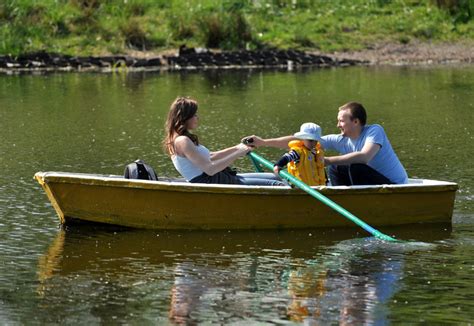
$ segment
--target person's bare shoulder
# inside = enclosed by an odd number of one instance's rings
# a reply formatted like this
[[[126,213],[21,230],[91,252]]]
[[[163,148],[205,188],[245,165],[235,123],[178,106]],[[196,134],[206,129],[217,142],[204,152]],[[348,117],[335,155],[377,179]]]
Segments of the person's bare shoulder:
[[[174,141],[174,145],[176,152],[179,156],[186,156],[185,153],[190,151],[190,150],[194,149],[194,144],[189,137],[183,135],[177,136]]]

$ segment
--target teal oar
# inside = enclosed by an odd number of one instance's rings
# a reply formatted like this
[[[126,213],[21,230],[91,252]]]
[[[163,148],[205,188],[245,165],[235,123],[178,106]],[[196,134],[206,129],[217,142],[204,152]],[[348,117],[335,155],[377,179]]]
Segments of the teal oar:
[[[279,173],[281,177],[286,179],[296,186],[310,195],[336,211],[345,217],[361,227],[368,232],[374,236],[380,239],[388,241],[397,241],[397,240],[375,229],[333,201],[328,198],[309,186],[305,183],[291,175],[287,171],[281,170]],[[257,154],[251,151],[248,155],[249,155],[253,162],[255,166],[260,166],[257,164],[260,164],[271,170],[273,170],[274,165],[270,162]]]

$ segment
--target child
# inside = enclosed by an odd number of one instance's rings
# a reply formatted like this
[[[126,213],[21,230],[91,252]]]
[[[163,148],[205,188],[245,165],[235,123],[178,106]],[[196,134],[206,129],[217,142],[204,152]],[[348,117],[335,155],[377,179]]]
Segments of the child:
[[[324,168],[324,153],[319,142],[321,135],[321,127],[313,123],[305,123],[300,126],[300,131],[293,135],[299,140],[290,141],[288,145],[291,150],[290,152],[284,154],[274,166],[274,172],[278,175],[280,170],[286,166],[288,166],[288,172],[310,186],[322,185],[326,185],[326,176]]]

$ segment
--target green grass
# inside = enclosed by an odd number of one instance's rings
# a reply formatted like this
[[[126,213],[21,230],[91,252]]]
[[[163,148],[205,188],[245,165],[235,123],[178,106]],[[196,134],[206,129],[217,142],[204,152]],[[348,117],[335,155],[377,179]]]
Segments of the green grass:
[[[0,54],[18,54],[43,50],[50,52],[77,55],[97,55],[126,53],[130,50],[147,51],[159,51],[177,47],[182,44],[198,47],[220,48],[225,50],[275,47],[283,49],[290,48],[305,50],[317,49],[325,52],[363,49],[381,42],[409,43],[414,41],[447,42],[460,42],[474,39],[474,0],[269,0],[174,0],[3,0],[0,4]]]

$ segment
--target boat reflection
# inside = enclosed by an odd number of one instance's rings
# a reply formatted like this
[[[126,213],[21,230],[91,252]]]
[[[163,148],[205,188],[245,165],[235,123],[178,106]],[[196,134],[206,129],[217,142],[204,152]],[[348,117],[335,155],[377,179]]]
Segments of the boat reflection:
[[[97,306],[113,300],[116,304],[103,309],[91,308],[89,313],[103,321],[116,320],[110,317],[119,315],[122,322],[132,322],[131,316],[142,315],[152,319],[181,324],[208,323],[232,323],[250,320],[263,323],[277,320],[321,324],[337,322],[343,324],[384,323],[389,311],[387,303],[403,285],[404,257],[414,251],[425,250],[427,246],[415,246],[402,243],[388,243],[372,238],[358,238],[354,230],[329,230],[241,231],[237,232],[217,231],[161,232],[142,230],[116,230],[91,228],[85,226],[58,233],[38,265],[38,296],[52,307],[71,306],[77,298],[71,295],[65,303],[60,302],[79,286],[81,295],[102,300],[91,304]],[[390,233],[404,239],[414,238],[433,244],[450,236],[450,224],[391,229]],[[94,287],[88,287],[84,284],[98,284]]]

